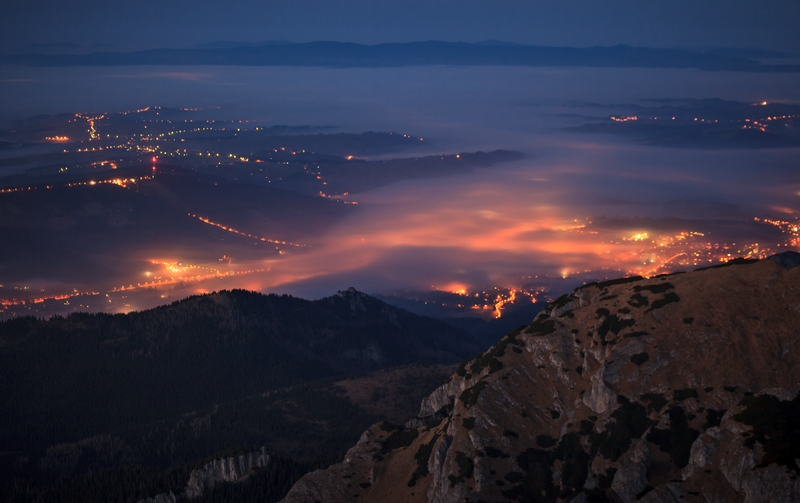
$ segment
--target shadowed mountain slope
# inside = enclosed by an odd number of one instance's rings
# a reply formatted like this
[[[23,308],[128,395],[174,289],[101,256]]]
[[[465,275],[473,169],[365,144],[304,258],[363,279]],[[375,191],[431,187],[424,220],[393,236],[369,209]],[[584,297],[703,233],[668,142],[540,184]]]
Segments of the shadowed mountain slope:
[[[761,261],[741,260],[689,273],[651,278],[627,278],[583,286],[549,304],[530,325],[514,330],[484,354],[464,362],[448,382],[422,401],[420,413],[403,427],[380,423],[366,431],[340,464],[304,476],[287,495],[285,502],[315,501],[446,502],[456,501],[585,502],[790,502],[800,500],[800,394],[800,331],[800,254],[789,252]]]
[[[436,363],[454,363],[482,349],[469,334],[439,321],[411,314],[351,289],[317,301],[236,290],[193,297],[155,309],[123,315],[79,314],[43,320],[24,318],[0,323],[0,395],[3,399],[0,420],[0,451],[25,451],[44,447],[53,442],[73,441],[112,429],[123,429],[183,413],[325,377],[342,376],[421,361]]]

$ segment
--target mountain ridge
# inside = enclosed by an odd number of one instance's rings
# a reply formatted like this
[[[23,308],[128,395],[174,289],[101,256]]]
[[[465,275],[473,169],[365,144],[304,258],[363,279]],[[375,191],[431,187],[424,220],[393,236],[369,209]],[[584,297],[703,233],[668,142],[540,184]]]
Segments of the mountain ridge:
[[[795,416],[800,410],[800,349],[796,329],[800,322],[800,254],[790,252],[759,261],[739,261],[687,273],[648,278],[626,278],[585,285],[549,304],[530,325],[514,330],[488,351],[463,363],[449,381],[422,401],[419,415],[401,427],[380,422],[367,430],[341,463],[306,475],[291,488],[283,502],[317,501],[327,503],[353,500],[397,502],[499,501],[587,503],[613,501],[654,503],[727,501],[756,502],[788,502],[800,499],[800,430]]]
[[[43,321],[28,317],[0,323],[0,370],[4,412],[0,417],[0,443],[5,451],[24,450],[42,442],[76,440],[96,434],[109,424],[121,427],[141,421],[151,421],[315,379],[350,375],[414,362],[453,363],[481,348],[469,334],[438,320],[417,316],[352,289],[316,301],[236,290],[191,297],[158,308],[122,315],[76,313]],[[54,412],[62,417],[58,424],[48,424]],[[45,424],[47,434],[39,430]]]
[[[535,46],[486,42],[474,43],[431,41],[368,45],[343,42],[317,41],[303,43],[257,44],[185,49],[154,49],[130,52],[97,52],[86,54],[54,54],[32,53],[0,56],[0,64],[45,66],[186,65],[300,66],[347,67],[382,67],[448,65],[473,66],[488,65],[511,66],[569,66],[667,68],[697,68],[707,70],[761,72],[800,72],[800,65],[784,64],[764,64],[754,59],[731,53],[685,49],[634,47],[626,45],[582,47]]]

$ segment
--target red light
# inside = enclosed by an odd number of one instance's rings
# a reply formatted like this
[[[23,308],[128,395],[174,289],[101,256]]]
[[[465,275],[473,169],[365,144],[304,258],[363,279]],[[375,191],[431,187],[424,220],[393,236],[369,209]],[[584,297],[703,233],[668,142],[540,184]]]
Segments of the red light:
[[[152,162],[155,163],[157,159],[158,158],[154,156],[152,159]]]

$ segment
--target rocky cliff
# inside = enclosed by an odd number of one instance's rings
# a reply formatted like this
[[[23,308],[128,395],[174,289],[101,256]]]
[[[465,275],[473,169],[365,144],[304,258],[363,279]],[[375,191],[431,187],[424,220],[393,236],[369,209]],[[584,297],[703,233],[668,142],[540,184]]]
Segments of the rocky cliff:
[[[270,458],[264,447],[261,450],[240,455],[217,459],[205,464],[202,468],[194,470],[190,473],[190,477],[185,489],[178,498],[171,492],[163,493],[140,501],[139,503],[175,503],[178,499],[189,500],[200,497],[207,491],[211,489],[218,483],[222,482],[235,483],[243,481],[252,474],[255,469],[266,466]]]
[[[285,503],[358,501],[391,502],[513,501],[586,503],[591,502],[800,502],[800,368],[800,255],[788,253],[760,261],[735,261],[724,266],[648,279],[628,278],[587,285],[550,303],[531,324],[513,331],[485,353],[463,363],[449,381],[423,401],[419,415],[403,427],[382,423],[367,430],[342,463],[304,476],[287,494]]]
[[[248,477],[254,469],[266,466],[270,459],[263,447],[260,451],[214,460],[206,464],[200,469],[192,471],[184,493],[184,498],[191,499],[201,496],[204,492],[220,482],[228,482],[233,483],[242,481]]]

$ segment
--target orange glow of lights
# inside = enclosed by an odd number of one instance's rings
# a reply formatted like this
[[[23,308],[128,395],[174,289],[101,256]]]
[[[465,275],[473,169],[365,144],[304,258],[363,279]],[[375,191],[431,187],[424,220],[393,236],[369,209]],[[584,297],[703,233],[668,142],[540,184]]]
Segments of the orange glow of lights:
[[[648,239],[649,235],[647,232],[640,232],[642,233],[637,233],[629,237],[625,238],[623,238],[623,240],[628,241],[643,241],[647,239]]]
[[[436,290],[447,292],[459,295],[469,295],[469,287],[461,283],[450,283],[440,287],[432,286],[433,289]]]
[[[192,213],[188,213],[189,217],[195,218],[204,223],[241,236],[251,238],[259,241],[272,243],[275,244],[302,248],[308,245],[289,242],[281,240],[270,239],[247,233],[235,229],[218,223]]]
[[[167,275],[161,276],[155,275],[153,280],[141,283],[120,286],[108,291],[108,293],[113,293],[143,288],[149,288],[186,283],[191,283],[213,279],[217,279],[229,277],[235,277],[264,272],[264,269],[253,269],[225,272],[221,272],[214,268],[190,264],[185,264],[181,262],[150,260],[151,264],[163,266]]]
[[[7,299],[0,299],[0,305],[5,306],[15,306],[24,305],[28,303],[39,304],[49,300],[59,301],[66,300],[77,297],[99,295],[99,292],[90,291],[82,292],[75,290],[73,292],[66,294],[55,294],[50,296],[34,298],[29,300]]]
[[[512,303],[516,300],[516,290],[511,289],[509,293],[509,296],[505,298],[500,295],[497,296],[495,301],[494,308],[494,314],[495,318],[501,318],[502,314],[502,310],[505,304]]]
[[[143,180],[152,180],[154,176],[142,176],[137,178],[117,178],[97,181],[75,182],[66,184],[67,187],[88,186],[92,186],[106,184],[116,185],[127,189],[128,184],[133,184]]]

